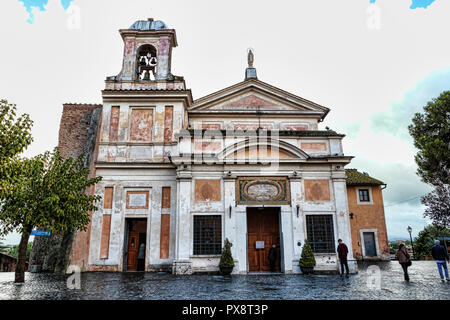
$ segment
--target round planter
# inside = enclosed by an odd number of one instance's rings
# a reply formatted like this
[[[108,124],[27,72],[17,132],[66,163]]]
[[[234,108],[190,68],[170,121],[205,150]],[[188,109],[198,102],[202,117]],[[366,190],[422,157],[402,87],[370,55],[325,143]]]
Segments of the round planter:
[[[300,268],[302,272],[302,274],[310,274],[314,273],[314,267],[312,266],[300,266]]]
[[[230,275],[232,272],[234,267],[232,266],[220,266],[219,268],[222,275]]]

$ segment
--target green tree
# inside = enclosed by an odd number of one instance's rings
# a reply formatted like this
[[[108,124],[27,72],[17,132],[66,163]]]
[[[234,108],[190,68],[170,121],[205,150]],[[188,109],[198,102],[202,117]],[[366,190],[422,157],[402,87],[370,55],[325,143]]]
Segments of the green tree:
[[[419,150],[414,159],[418,166],[418,174],[426,184],[438,185],[439,181],[445,184],[449,184],[450,160],[450,91],[445,91],[437,98],[427,103],[424,109],[424,113],[416,113],[412,120],[412,124],[408,127],[410,135],[414,138],[414,146]]]
[[[314,254],[312,249],[307,239],[306,239],[302,250],[301,257],[299,261],[299,265],[302,267],[306,267],[310,266],[312,267],[316,266],[316,262]]]
[[[434,224],[443,228],[450,226],[450,184],[444,184],[440,181],[439,184],[434,187],[434,190],[425,196],[421,197],[421,203],[427,206],[423,216],[430,218]]]
[[[4,253],[8,252],[8,251],[10,248],[10,246],[6,245],[3,243],[4,239],[2,238],[0,238],[0,253]]]
[[[450,237],[450,230],[439,226],[433,225],[429,225],[422,230],[415,239],[414,244],[414,252],[417,259],[421,260],[427,257],[431,257],[431,249],[434,244],[435,240],[441,237]]]
[[[7,173],[12,165],[19,160],[18,156],[30,145],[33,140],[31,133],[31,127],[33,126],[33,122],[28,114],[24,114],[20,116],[17,115],[17,108],[15,104],[8,103],[8,100],[0,100],[0,207],[3,205],[3,199],[1,196],[8,189],[12,182],[11,180],[8,181],[11,175]],[[0,244],[0,251],[4,252],[11,247]],[[16,173],[20,175],[20,171]],[[17,178],[15,182],[18,183]]]
[[[15,157],[22,153],[31,143],[33,139],[31,135],[31,130],[33,123],[28,114],[24,114],[18,117],[16,105],[12,104],[9,104],[7,100],[0,100],[0,166],[7,166],[9,162],[15,160]],[[2,176],[0,170],[0,178],[4,178]]]
[[[47,152],[30,159],[20,159],[14,162],[4,171],[6,175],[8,184],[5,188],[0,188],[0,198],[2,202],[0,209],[0,235],[6,234],[12,231],[16,231],[22,234],[18,255],[18,262],[15,275],[15,282],[24,282],[24,276],[27,246],[31,231],[35,228],[39,227],[57,234],[79,230],[85,230],[90,221],[89,211],[98,209],[95,204],[101,197],[88,195],[84,190],[100,181],[102,177],[89,178],[89,169],[83,165],[84,155],[75,158],[62,159],[57,147],[53,152]]]
[[[232,256],[231,249],[231,244],[228,239],[225,239],[225,243],[222,253],[219,265],[221,267],[234,267],[234,260]]]
[[[6,254],[17,259],[18,259],[19,249],[19,245],[15,245],[11,247],[10,247]],[[29,259],[30,254],[33,247],[33,242],[29,242],[27,246],[26,253],[26,261],[30,260]]]

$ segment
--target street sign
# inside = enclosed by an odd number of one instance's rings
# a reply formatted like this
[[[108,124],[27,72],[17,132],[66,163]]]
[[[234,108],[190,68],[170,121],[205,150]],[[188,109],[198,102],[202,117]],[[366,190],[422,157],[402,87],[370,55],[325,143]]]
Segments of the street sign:
[[[49,237],[51,236],[51,232],[49,231],[33,230],[31,233],[32,236],[38,236]]]

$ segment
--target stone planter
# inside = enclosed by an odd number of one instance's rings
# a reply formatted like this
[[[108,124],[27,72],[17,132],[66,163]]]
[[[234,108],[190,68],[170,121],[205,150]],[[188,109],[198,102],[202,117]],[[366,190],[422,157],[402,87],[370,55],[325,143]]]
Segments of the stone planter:
[[[302,272],[302,274],[313,274],[314,272],[314,267],[312,266],[300,266],[300,268]]]
[[[220,271],[222,275],[230,275],[232,272],[234,267],[232,266],[219,266]]]

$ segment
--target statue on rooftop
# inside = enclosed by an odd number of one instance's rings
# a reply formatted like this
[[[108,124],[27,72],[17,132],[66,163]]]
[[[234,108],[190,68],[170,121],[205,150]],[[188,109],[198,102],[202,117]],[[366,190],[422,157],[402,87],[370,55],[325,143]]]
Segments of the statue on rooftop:
[[[254,58],[253,49],[249,48],[251,49],[248,49],[248,62],[249,68],[253,68]]]

